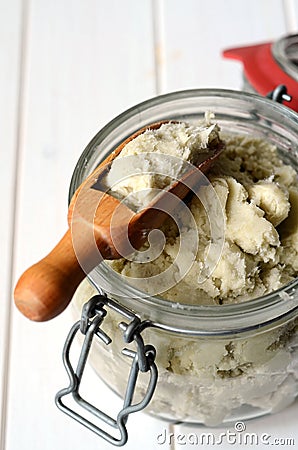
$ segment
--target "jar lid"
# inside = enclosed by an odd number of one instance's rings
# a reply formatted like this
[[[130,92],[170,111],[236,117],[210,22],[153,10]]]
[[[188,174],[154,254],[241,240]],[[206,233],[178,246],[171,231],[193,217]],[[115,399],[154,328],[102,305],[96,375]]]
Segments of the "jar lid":
[[[289,94],[292,98],[288,106],[298,112],[298,34],[284,37],[274,43],[266,43],[242,47],[227,49],[223,51],[224,58],[234,59],[242,62],[245,76],[247,80],[258,94],[265,95],[272,91],[279,85],[285,85]]]

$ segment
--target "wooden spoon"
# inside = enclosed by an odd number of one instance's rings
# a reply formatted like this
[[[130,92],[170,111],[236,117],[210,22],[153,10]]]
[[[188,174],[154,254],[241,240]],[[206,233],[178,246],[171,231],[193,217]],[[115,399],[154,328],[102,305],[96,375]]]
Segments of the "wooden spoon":
[[[121,143],[106,159],[82,184],[75,193],[70,204],[68,216],[69,229],[52,251],[48,255],[25,271],[18,281],[14,293],[15,304],[24,315],[33,321],[43,321],[51,319],[63,311],[70,301],[76,289],[85,276],[104,259],[115,259],[120,258],[131,253],[133,246],[136,250],[141,247],[151,230],[160,226],[168,215],[162,210],[172,211],[190,190],[201,184],[202,178],[198,174],[207,171],[224,147],[222,143],[208,153],[208,157],[198,165],[199,171],[195,169],[186,173],[179,182],[175,182],[160,196],[140,212],[135,212],[117,199],[106,193],[93,188],[95,184],[126,144],[147,129],[158,129],[164,122],[159,122],[141,129]]]

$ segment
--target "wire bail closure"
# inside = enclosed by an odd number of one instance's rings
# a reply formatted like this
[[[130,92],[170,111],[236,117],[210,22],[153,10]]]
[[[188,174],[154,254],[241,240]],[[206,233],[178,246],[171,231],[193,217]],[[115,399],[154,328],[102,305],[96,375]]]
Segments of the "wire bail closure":
[[[283,103],[284,101],[289,102],[291,102],[292,98],[291,95],[288,94],[287,88],[285,85],[279,84],[281,85],[276,86],[276,88],[267,94],[266,97],[278,103]]]
[[[83,307],[81,319],[73,325],[67,337],[63,350],[63,362],[69,377],[70,383],[68,387],[61,390],[56,394],[55,401],[58,408],[71,417],[110,443],[116,446],[122,446],[127,442],[128,436],[126,425],[129,414],[143,410],[150,402],[155,390],[158,376],[158,371],[155,363],[156,351],[152,345],[145,345],[141,333],[146,328],[151,326],[151,321],[143,321],[131,311],[103,295],[95,295]],[[95,336],[108,346],[112,340],[100,327],[107,313],[105,306],[109,307],[129,320],[129,324],[120,321],[119,326],[123,333],[124,343],[136,342],[136,351],[123,348],[122,354],[129,357],[132,361],[122,408],[115,419],[112,418],[81,397],[79,390],[92,342]],[[120,437],[118,438],[91,422],[85,417],[63,403],[62,398],[71,394],[75,401],[81,408],[120,432]],[[147,389],[143,398],[139,403],[132,404],[139,372],[150,372],[150,376]],[[70,349],[76,335],[79,331],[85,336],[82,346],[77,366],[75,371],[70,361]]]

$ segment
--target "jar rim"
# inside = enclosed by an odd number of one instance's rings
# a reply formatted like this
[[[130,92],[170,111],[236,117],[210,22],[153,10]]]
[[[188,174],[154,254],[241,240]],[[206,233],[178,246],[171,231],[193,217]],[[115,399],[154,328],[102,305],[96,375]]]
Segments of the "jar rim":
[[[72,175],[69,188],[68,199],[69,204],[76,190],[83,181],[80,176],[86,162],[100,141],[104,140],[111,130],[116,128],[126,120],[132,117],[137,111],[141,112],[151,107],[157,106],[162,102],[166,102],[172,99],[186,99],[194,97],[202,98],[203,97],[219,97],[232,100],[241,98],[250,103],[255,103],[267,107],[273,111],[278,112],[281,116],[285,116],[297,126],[298,118],[298,112],[295,111],[280,103],[273,101],[267,97],[263,97],[256,92],[245,92],[240,90],[236,90],[217,88],[201,88],[197,89],[190,89],[174,91],[156,96],[145,100],[127,109],[112,119],[98,131],[87,145],[81,154],[77,162]]]
[[[118,300],[126,306],[135,309],[146,310],[148,314],[153,313],[153,321],[157,328],[180,331],[184,333],[221,335],[259,328],[287,316],[292,316],[298,312],[298,296],[294,298],[293,294],[298,288],[298,277],[275,291],[260,297],[238,303],[220,305],[199,305],[187,304],[170,301],[158,296],[152,296],[124,282],[120,283],[121,275],[114,272],[103,262],[100,267],[96,267],[88,276],[92,284],[104,293],[109,293],[105,286],[116,282]],[[101,129],[88,144],[79,159],[74,170],[69,189],[69,201],[87,174],[86,169],[86,162],[91,158],[99,144],[114,130],[136,115],[161,104],[173,100],[197,99],[207,97],[215,97],[227,100],[243,100],[255,108],[262,107],[268,108],[271,114],[275,112],[289,120],[298,132],[298,114],[289,108],[257,94],[240,91],[215,88],[217,89],[192,89],[172,92],[160,95],[144,101],[119,114]],[[189,323],[186,327],[182,324],[186,317]],[[97,281],[103,282],[101,286]],[[158,311],[152,313],[154,308]],[[234,323],[237,316],[237,324]],[[176,324],[171,326],[169,323]]]

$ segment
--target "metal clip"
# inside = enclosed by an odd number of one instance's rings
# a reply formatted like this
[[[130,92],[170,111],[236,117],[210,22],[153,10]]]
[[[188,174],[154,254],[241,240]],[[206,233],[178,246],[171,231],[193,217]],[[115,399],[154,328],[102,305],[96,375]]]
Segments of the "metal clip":
[[[270,99],[279,103],[283,103],[283,101],[291,102],[292,98],[289,94],[288,95],[287,88],[285,85],[278,85],[275,89],[267,94],[266,97]]]
[[[122,446],[127,442],[128,436],[126,425],[129,414],[142,410],[148,405],[154,393],[158,376],[157,368],[155,363],[156,349],[151,345],[145,345],[140,334],[143,329],[150,326],[150,322],[141,320],[130,311],[104,296],[98,295],[89,300],[84,306],[80,320],[73,325],[66,340],[63,351],[63,362],[69,377],[70,383],[68,387],[59,391],[56,395],[55,400],[57,407],[74,419],[110,443],[116,446]],[[93,339],[95,335],[107,345],[111,344],[111,338],[99,328],[107,313],[103,306],[108,306],[125,317],[131,319],[129,324],[122,322],[118,325],[124,332],[124,342],[136,342],[136,352],[125,348],[121,352],[132,359],[131,367],[122,409],[115,420],[82,398],[79,393],[79,389]],[[121,433],[119,438],[105,431],[63,403],[62,398],[70,394],[79,406]],[[151,372],[146,393],[140,403],[132,404],[139,372]],[[85,336],[76,370],[74,370],[70,360],[70,348],[79,329]]]

